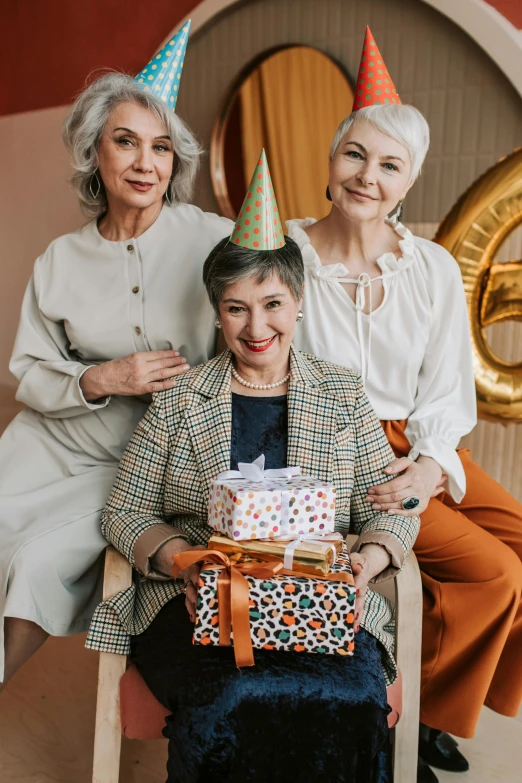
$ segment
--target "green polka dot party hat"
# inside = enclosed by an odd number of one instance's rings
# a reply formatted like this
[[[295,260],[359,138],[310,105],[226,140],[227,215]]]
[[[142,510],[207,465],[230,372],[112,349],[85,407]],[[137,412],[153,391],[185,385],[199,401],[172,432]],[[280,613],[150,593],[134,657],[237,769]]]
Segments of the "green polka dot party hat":
[[[177,100],[191,23],[189,19],[176,34],[147,64],[134,79],[144,90],[149,91],[156,95],[174,111]]]
[[[391,78],[369,27],[367,25],[355,92],[354,101],[352,111],[356,111],[364,107],[380,104],[401,104],[401,100]]]
[[[235,224],[230,241],[242,247],[259,250],[275,250],[285,245],[284,234],[265,152],[264,148],[259,158],[245,198]]]

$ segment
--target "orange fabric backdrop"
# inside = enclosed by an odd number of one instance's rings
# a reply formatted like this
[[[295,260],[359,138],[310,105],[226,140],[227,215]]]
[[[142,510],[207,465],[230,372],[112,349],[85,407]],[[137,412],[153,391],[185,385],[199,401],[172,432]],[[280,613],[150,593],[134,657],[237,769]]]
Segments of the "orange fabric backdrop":
[[[242,128],[242,146],[246,189],[258,159],[261,148],[265,148],[282,220],[300,217],[313,216],[319,219],[329,212],[330,206],[324,194],[328,180],[328,158],[330,143],[341,120],[351,111],[353,92],[341,70],[329,57],[311,47],[293,47],[281,51],[266,60],[245,82],[240,91]]]

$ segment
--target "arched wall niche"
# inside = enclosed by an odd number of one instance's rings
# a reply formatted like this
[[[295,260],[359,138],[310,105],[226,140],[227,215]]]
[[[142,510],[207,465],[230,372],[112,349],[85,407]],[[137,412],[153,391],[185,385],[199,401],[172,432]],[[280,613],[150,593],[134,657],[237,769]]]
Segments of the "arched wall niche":
[[[518,93],[522,96],[522,72],[519,66],[522,49],[522,38],[520,34],[522,27],[522,6],[515,8],[514,0],[437,0],[418,0],[429,5],[459,26],[484,50],[499,67],[515,87]],[[201,0],[185,19],[192,18],[194,32],[208,22],[212,17],[241,0]],[[170,37],[180,25],[170,32]]]
[[[365,25],[370,24],[403,101],[415,104],[427,116],[432,132],[432,143],[421,180],[413,188],[405,206],[408,223],[436,224],[477,176],[520,143],[522,124],[522,100],[506,77],[481,48],[457,25],[422,0],[368,0],[363,4],[355,0],[254,0],[242,0],[212,17],[195,31],[187,51],[178,111],[198,135],[205,147],[209,147],[213,123],[230,83],[250,61],[271,47],[297,43],[316,47],[340,62],[352,77],[356,76]],[[197,182],[196,203],[204,209],[214,211],[218,206],[213,195],[207,159]]]

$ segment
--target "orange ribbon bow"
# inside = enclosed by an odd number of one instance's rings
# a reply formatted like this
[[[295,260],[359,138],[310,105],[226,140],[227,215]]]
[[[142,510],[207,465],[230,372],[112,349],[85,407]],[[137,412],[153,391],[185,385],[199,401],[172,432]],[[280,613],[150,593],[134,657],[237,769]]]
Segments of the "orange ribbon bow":
[[[270,562],[262,563],[251,561],[238,562],[242,555],[238,553],[230,558],[222,552],[215,550],[188,550],[173,556],[173,575],[177,577],[179,572],[197,563],[203,563],[206,569],[220,569],[217,583],[219,630],[219,646],[230,646],[232,630],[234,637],[234,650],[237,667],[254,666],[254,657],[251,636],[249,610],[249,583],[245,575],[267,580],[277,574],[309,578],[310,574],[285,570],[281,562]],[[328,575],[313,577],[322,580],[348,583],[353,585],[353,575],[344,572],[330,573]]]

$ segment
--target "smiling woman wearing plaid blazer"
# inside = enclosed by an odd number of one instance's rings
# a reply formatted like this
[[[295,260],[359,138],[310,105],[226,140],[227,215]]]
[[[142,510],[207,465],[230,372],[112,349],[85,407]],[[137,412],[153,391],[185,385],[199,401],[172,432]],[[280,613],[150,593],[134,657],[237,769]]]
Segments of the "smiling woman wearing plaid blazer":
[[[418,532],[418,519],[374,511],[365,501],[368,487],[386,478],[383,471],[394,456],[356,373],[294,350],[291,343],[300,314],[304,274],[300,248],[289,238],[284,245],[271,251],[240,248],[226,239],[218,244],[205,263],[204,280],[229,350],[182,375],[173,389],[158,393],[129,443],[102,519],[102,532],[129,560],[137,572],[133,586],[101,604],[95,613],[87,645],[93,649],[130,654],[151,690],[172,713],[164,732],[169,739],[168,783],[200,781],[260,781],[291,779],[385,783],[391,781],[385,687],[397,677],[393,655],[393,608],[380,594],[366,589],[369,581],[391,577],[401,568]],[[172,555],[195,546],[205,546],[212,532],[207,523],[209,483],[218,473],[254,459],[264,452],[268,469],[300,464],[302,472],[332,483],[337,489],[336,530],[359,535],[351,554],[357,589],[355,656],[349,657],[257,650],[255,667],[237,670],[231,648],[191,646],[198,570],[195,566],[172,579]]]

